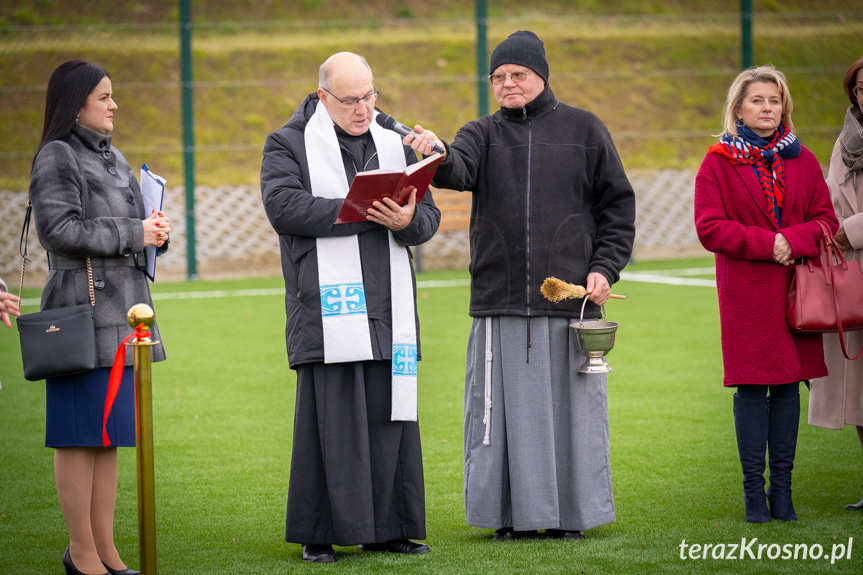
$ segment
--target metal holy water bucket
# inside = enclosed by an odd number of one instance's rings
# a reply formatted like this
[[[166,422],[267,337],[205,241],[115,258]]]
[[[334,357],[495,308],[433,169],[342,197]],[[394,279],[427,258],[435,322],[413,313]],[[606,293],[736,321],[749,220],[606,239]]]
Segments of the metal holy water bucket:
[[[617,322],[606,321],[604,305],[601,307],[602,313],[601,319],[584,321],[583,314],[588,298],[584,297],[579,321],[569,324],[574,336],[576,347],[586,355],[588,359],[577,370],[582,373],[607,373],[613,370],[607,363],[605,357],[613,348],[616,331],[619,325]]]

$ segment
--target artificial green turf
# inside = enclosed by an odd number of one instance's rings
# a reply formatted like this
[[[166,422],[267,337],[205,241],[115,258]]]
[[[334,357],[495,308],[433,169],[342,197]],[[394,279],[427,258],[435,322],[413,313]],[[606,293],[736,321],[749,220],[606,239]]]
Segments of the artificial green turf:
[[[844,511],[842,506],[863,496],[860,448],[854,431],[826,431],[806,425],[807,389],[801,388],[802,417],[793,486],[799,522],[750,525],[743,521],[742,488],[733,430],[730,389],[723,389],[715,289],[620,281],[614,288],[630,299],[607,304],[608,319],[620,322],[615,349],[608,355],[611,456],[617,522],[589,531],[585,540],[573,542],[536,539],[507,543],[490,542],[491,531],[465,526],[462,493],[462,411],[464,355],[469,325],[467,286],[419,288],[418,303],[422,327],[423,360],[420,365],[420,418],[425,470],[429,555],[412,557],[360,552],[357,548],[337,548],[341,561],[329,566],[303,564],[298,546],[283,541],[295,384],[285,356],[282,295],[156,300],[156,309],[170,361],[153,366],[158,570],[166,574],[327,572],[352,573],[784,573],[861,573],[863,541],[857,541],[863,515]],[[58,573],[67,537],[54,490],[51,450],[44,448],[44,385],[22,380],[15,327],[0,334],[0,573]],[[763,559],[680,559],[680,542],[719,545],[755,538],[762,544],[822,544],[827,558],[790,561]],[[116,526],[117,545],[130,565],[138,565],[135,450],[122,448]],[[154,293],[280,288],[280,278],[155,285]],[[711,260],[636,263],[628,271],[710,266]],[[847,544],[855,536],[851,558],[829,563],[833,543]],[[425,273],[418,279],[466,279],[466,271]]]

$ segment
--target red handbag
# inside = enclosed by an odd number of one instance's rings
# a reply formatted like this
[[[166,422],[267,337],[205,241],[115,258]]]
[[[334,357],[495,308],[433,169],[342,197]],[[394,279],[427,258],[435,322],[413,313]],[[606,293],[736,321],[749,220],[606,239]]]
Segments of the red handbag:
[[[820,241],[821,267],[815,267],[810,259],[796,266],[788,294],[787,319],[792,331],[815,333],[838,333],[843,353],[848,360],[855,360],[863,356],[863,349],[853,358],[848,355],[845,344],[844,331],[863,330],[863,273],[857,261],[847,262],[841,251],[835,244],[829,229],[823,222],[817,221],[822,230]]]

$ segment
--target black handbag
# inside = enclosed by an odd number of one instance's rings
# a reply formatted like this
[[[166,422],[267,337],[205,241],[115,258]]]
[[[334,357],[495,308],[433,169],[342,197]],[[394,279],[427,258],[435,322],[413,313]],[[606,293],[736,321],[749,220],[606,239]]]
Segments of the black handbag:
[[[94,316],[95,294],[90,258],[86,258],[90,302],[73,306],[50,309],[17,317],[24,376],[26,380],[32,381],[95,370],[98,365],[97,359]],[[27,260],[27,243],[32,206],[28,201],[19,247],[22,262],[19,299],[23,290],[24,274]],[[80,161],[75,154],[83,181],[82,196],[83,216],[87,219],[89,204],[86,176]]]

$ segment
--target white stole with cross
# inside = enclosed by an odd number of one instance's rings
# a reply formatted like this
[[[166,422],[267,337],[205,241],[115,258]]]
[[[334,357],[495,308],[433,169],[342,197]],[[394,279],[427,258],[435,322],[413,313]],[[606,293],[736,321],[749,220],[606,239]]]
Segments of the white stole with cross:
[[[337,363],[373,360],[358,237],[350,236],[316,238],[324,347],[324,363]],[[417,421],[417,341],[412,274],[407,248],[394,239],[392,233],[388,231],[391,286],[392,322],[392,421]],[[319,102],[315,112],[307,124],[304,134],[312,194],[317,197],[344,199],[349,189],[341,152],[333,123],[323,103]],[[401,138],[392,131],[386,130],[373,121],[370,130],[378,154],[380,168],[405,169],[406,163]]]

